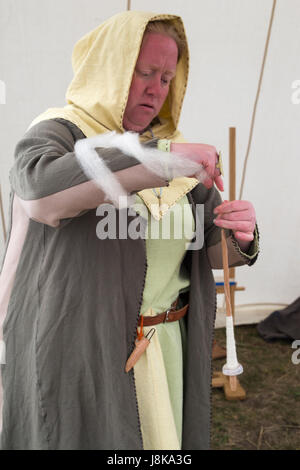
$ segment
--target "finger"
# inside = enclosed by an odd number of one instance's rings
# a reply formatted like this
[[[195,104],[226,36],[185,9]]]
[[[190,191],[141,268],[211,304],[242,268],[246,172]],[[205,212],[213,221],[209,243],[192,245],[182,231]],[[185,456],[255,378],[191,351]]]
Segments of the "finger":
[[[244,201],[236,200],[234,201],[224,202],[220,205],[215,208],[214,211],[215,214],[220,213],[226,213],[236,211],[250,210],[251,205],[248,201]]]
[[[224,184],[223,179],[221,175],[219,175],[215,177],[214,180],[217,187],[220,191],[224,191]]]
[[[216,218],[216,219],[220,219],[234,221],[252,221],[253,219],[252,215],[249,210],[245,210],[243,211],[239,211],[227,213],[219,213]]]
[[[208,178],[208,177],[202,181],[206,188],[207,187],[209,190],[213,185],[215,183],[217,187],[220,191],[224,191],[224,186],[222,177],[218,177],[213,180],[212,178]]]
[[[195,173],[194,177],[198,179],[200,183],[204,184],[205,181],[211,179],[208,176],[208,175],[203,166],[201,166],[201,169],[196,173]],[[212,182],[211,183],[212,185]]]
[[[206,171],[203,171],[196,174],[195,177],[201,182],[209,189],[213,186],[214,182],[220,191],[224,191],[224,185],[223,180],[221,176],[217,176],[217,177],[213,179],[208,177],[208,175]]]
[[[219,176],[220,174],[219,170],[215,167],[218,162],[218,155],[215,149],[211,148],[211,149],[207,150],[203,159],[201,162],[210,178],[215,179],[215,176]]]
[[[207,178],[203,181],[203,185],[204,184],[206,188],[210,189],[213,185],[213,180],[211,178]]]
[[[254,239],[254,235],[253,232],[242,232],[236,231],[234,234],[235,238],[240,239],[238,240],[248,241],[252,241]]]
[[[222,218],[219,219],[217,217],[214,221],[215,224],[220,227],[238,231],[247,232],[251,232],[254,230],[253,223],[250,222],[252,221],[231,221],[225,220]]]
[[[209,173],[212,178],[215,179],[215,176],[219,176],[220,174],[219,170],[216,167],[217,162],[218,164],[218,155],[216,151],[215,150],[211,150],[208,156],[208,163]]]

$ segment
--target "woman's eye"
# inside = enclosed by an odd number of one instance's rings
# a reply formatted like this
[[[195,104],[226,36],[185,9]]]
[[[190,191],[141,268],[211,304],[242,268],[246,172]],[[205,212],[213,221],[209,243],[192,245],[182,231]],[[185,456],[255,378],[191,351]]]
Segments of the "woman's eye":
[[[152,72],[140,71],[140,74],[144,77],[149,77],[151,73]]]

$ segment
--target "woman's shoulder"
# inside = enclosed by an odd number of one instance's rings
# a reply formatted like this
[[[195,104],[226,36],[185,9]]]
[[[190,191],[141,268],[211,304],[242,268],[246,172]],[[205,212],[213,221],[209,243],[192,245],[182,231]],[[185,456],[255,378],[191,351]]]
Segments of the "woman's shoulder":
[[[60,118],[53,118],[49,119],[46,119],[39,122],[28,128],[25,133],[16,144],[15,151],[15,158],[21,155],[27,154],[42,148],[48,151],[70,152],[74,151],[74,146],[77,140],[85,138],[85,136],[81,130],[73,123],[67,120]]]
[[[35,124],[26,131],[24,138],[47,138],[61,141],[70,144],[74,144],[77,140],[85,138],[85,136],[78,126],[72,122],[63,118],[52,118],[43,120]]]

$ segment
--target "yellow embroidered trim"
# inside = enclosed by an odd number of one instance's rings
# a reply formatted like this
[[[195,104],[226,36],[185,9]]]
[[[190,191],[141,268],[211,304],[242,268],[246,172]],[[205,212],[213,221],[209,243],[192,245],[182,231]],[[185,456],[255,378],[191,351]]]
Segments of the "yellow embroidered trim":
[[[222,163],[221,151],[219,151],[218,156],[218,163],[216,164],[216,168],[218,168],[222,176],[224,176],[223,161]]]
[[[183,177],[179,177],[172,180],[168,187],[164,187],[160,201],[159,205],[158,199],[152,190],[153,189],[146,189],[141,191],[137,193],[142,200],[152,215],[156,220],[160,220],[174,204],[186,194],[192,190],[199,182],[196,178]],[[158,190],[159,192],[159,188],[154,188]]]
[[[165,139],[159,139],[157,145],[158,150],[164,151],[166,152],[170,152],[171,142],[171,140]]]

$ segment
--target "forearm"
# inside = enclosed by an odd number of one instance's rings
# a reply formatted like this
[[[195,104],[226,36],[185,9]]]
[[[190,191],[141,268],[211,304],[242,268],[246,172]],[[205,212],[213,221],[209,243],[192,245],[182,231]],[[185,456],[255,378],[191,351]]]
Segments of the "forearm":
[[[167,185],[166,166],[170,168],[174,177],[193,173],[198,165],[156,150],[157,141],[141,145],[137,135],[109,133],[89,138],[79,138],[75,141],[72,132],[64,125],[53,120],[43,122],[30,129],[17,145],[15,155],[16,160],[10,174],[12,188],[20,200],[29,217],[37,221],[56,227],[60,225],[60,220],[78,216],[90,209],[96,208],[105,201],[113,202],[116,207],[120,207],[121,196],[126,196],[143,189]]]
[[[88,210],[94,209],[105,202],[110,203],[111,201],[107,198],[105,193],[92,180],[55,193],[45,197],[31,200],[26,200],[19,198],[21,204],[30,219],[49,225],[53,227],[59,227],[61,220],[79,216]],[[150,172],[142,165],[137,165],[131,168],[122,170],[114,173],[116,177],[122,186],[129,193],[133,193],[142,189],[159,186],[165,186],[167,182]]]

